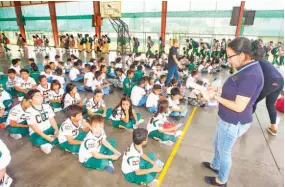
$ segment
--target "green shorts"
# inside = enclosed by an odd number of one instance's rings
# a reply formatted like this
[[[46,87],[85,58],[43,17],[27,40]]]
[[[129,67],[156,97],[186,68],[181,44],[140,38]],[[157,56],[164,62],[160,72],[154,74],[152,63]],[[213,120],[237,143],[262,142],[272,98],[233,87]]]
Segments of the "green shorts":
[[[58,138],[55,138],[53,142],[50,142],[45,139],[36,133],[33,133],[29,138],[32,143],[37,146],[40,146],[44,144],[49,143],[53,145],[59,144],[58,143]],[[52,126],[51,127],[43,132],[44,133],[47,135],[54,135],[54,130]]]
[[[153,131],[149,133],[149,137],[156,140],[167,141],[169,141],[176,142],[177,138],[173,135],[165,134],[166,133],[161,133],[157,130]]]
[[[124,174],[125,178],[128,182],[134,183],[139,185],[143,185],[151,183],[156,177],[157,173],[155,173],[155,172],[143,175],[136,175],[136,173],[134,172],[130,172],[132,173]],[[149,169],[153,167],[153,165],[143,159],[141,159],[140,162],[140,169]],[[148,153],[147,155],[150,159],[154,161],[156,160],[155,155],[154,153]]]
[[[29,134],[29,128],[20,127],[12,127],[11,125],[7,125],[6,128],[7,131],[11,134],[21,134],[23,136],[28,136]],[[26,121],[25,121],[20,124],[26,125],[28,126]]]
[[[55,102],[51,102],[50,105],[52,108],[61,108],[61,103]]]
[[[59,147],[63,150],[65,150],[72,153],[78,153],[80,148],[80,144],[73,145],[68,143],[68,141],[65,142],[60,144],[59,143]],[[80,132],[75,139],[76,140],[83,141],[83,140],[87,134],[86,132]]]
[[[83,164],[85,167],[95,169],[102,170],[106,169],[104,168],[109,165],[109,161],[112,161],[113,163],[113,160],[105,159],[97,159],[93,157],[91,157],[84,163]],[[99,153],[106,155],[113,155],[114,153],[106,147],[103,145],[102,144]],[[112,138],[111,138],[107,141],[115,148],[116,148],[116,140]]]
[[[134,118],[133,118],[127,123],[126,123],[121,120],[117,120],[119,121],[112,120],[112,125],[116,128],[120,128],[133,129],[133,126],[136,122]],[[141,117],[140,113],[137,113],[137,119],[140,120],[141,118]]]

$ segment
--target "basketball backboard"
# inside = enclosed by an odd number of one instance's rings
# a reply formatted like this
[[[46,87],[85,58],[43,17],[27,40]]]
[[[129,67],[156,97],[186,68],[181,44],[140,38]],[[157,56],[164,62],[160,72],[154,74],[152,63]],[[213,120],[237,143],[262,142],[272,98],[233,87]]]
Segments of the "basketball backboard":
[[[121,1],[108,1],[110,2],[101,1],[100,4],[100,13],[102,18],[107,18],[111,17],[116,18],[121,17]]]

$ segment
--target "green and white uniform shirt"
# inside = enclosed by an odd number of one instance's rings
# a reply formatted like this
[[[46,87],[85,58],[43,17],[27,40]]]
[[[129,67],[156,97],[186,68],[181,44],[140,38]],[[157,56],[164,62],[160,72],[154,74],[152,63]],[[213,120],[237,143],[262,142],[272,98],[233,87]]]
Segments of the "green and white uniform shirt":
[[[28,125],[29,124],[36,125],[42,132],[50,128],[51,126],[49,119],[54,117],[55,115],[50,105],[46,104],[42,104],[42,106],[41,110],[39,110],[33,107],[33,106],[28,108],[26,112],[26,117]],[[32,128],[29,128],[29,133],[31,136],[34,132],[35,133]]]
[[[64,99],[64,108],[66,108],[71,105],[74,104],[79,104],[79,103],[81,100],[79,93],[76,93],[74,98],[69,94],[67,93]]]
[[[7,167],[11,160],[11,157],[9,149],[7,147],[1,139],[0,142],[0,170],[1,170]]]
[[[6,126],[9,125],[10,125],[10,121],[12,120],[19,124],[20,124],[26,121],[26,113],[23,109],[21,105],[21,103],[13,107],[10,111],[8,115]]]
[[[98,110],[106,107],[105,103],[103,99],[101,101],[97,102],[95,102],[93,98],[91,98],[87,101],[86,106],[87,110],[91,110],[93,114],[94,113],[98,111]]]
[[[78,136],[80,132],[80,128],[83,128],[82,122],[79,122],[78,126],[75,126],[72,122],[70,118],[69,118],[65,120],[62,124],[59,129],[59,134],[58,139],[60,144],[66,142],[67,140],[66,136],[72,136],[74,140],[77,136]]]
[[[103,140],[106,140],[107,137],[104,130],[103,130],[101,134],[99,136],[95,136],[91,131],[88,133],[84,139],[84,140],[81,144],[79,151],[79,161],[82,163],[84,163],[88,161],[88,159],[92,157],[92,153],[95,152],[99,153],[102,145]]]
[[[163,129],[163,125],[167,120],[167,116],[168,114],[166,113],[162,113],[164,114],[158,114],[158,116],[156,117],[151,118],[153,119],[153,121],[151,124],[151,119],[147,125],[147,129],[149,133],[150,133],[157,130],[161,130]]]
[[[49,82],[46,88],[39,84],[37,87],[37,90],[39,90],[43,96],[44,100],[44,103],[49,103],[50,97],[49,99],[50,91],[50,86],[51,86]]]
[[[50,90],[49,94],[51,95],[49,95],[50,99],[51,100],[61,100],[62,97],[64,93],[64,91],[61,87],[61,89],[59,89],[58,93],[53,90]]]
[[[123,158],[122,165],[121,169],[124,174],[128,174],[140,169],[140,163],[141,157],[143,154],[143,150],[137,150],[133,142],[130,147],[124,152]]]

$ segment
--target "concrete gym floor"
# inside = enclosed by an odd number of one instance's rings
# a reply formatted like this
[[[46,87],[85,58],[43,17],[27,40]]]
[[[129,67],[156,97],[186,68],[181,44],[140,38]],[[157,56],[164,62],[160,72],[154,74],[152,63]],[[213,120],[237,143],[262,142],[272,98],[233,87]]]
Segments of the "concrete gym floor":
[[[78,157],[69,153],[62,151],[56,146],[50,155],[45,155],[39,148],[32,145],[26,136],[19,140],[12,139],[5,130],[0,129],[0,137],[6,144],[11,152],[12,160],[8,167],[7,172],[14,179],[12,187],[87,187],[91,186],[102,187],[113,187],[122,186],[126,187],[137,186],[126,182],[120,169],[121,164],[121,160],[115,162],[115,174],[109,174],[105,172],[85,168],[78,162]],[[281,120],[279,127],[278,135],[274,137],[268,134],[266,130],[269,123],[269,119],[265,104],[263,102],[258,105],[257,111],[254,115],[254,120],[248,132],[237,141],[233,150],[232,159],[233,162],[228,183],[229,187],[281,187],[284,183],[284,125],[284,121],[283,114],[279,113]],[[208,107],[203,109],[199,108],[196,112],[188,130],[179,148],[177,153],[166,174],[162,186],[167,187],[172,187],[176,186],[183,187],[205,187],[209,186],[204,181],[204,176],[215,176],[212,172],[202,167],[200,162],[207,161],[211,161],[214,155],[213,146],[213,139],[217,125],[218,117],[216,107]],[[23,65],[27,64],[27,58],[35,58],[37,63],[42,63],[46,53],[35,53],[31,46],[24,54],[19,52],[17,46],[11,46],[12,51],[10,55],[0,54],[0,71],[6,73],[11,63],[11,59],[20,57]],[[105,125],[107,136],[117,139],[117,149],[122,152],[131,144],[132,138],[131,133],[118,129],[114,129],[109,120]],[[166,147],[150,139],[144,153],[155,152],[157,157],[166,163],[173,147]],[[122,95],[120,91],[116,91],[105,98],[107,107],[114,107],[119,101]],[[150,119],[151,115],[145,108],[136,107],[135,110],[140,113],[146,122]],[[56,53],[60,54],[65,61],[68,55],[62,54],[60,49],[53,49],[48,53],[52,62]],[[66,118],[63,112],[56,113],[56,119],[58,123],[63,122]],[[219,80],[224,81],[228,76],[228,72],[224,71],[217,75]],[[80,54],[76,53],[82,60],[89,59],[93,55]],[[92,94],[79,92],[82,98],[90,98]],[[110,60],[114,59],[115,54],[113,51],[110,55]],[[189,107],[189,116],[194,108],[189,106]],[[187,118],[179,121],[186,124]]]

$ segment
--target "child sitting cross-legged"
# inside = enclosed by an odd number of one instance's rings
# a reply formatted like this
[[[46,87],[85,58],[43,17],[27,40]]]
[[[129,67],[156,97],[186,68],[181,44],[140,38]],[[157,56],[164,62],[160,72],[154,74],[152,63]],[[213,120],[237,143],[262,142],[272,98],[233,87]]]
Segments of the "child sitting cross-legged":
[[[61,149],[72,153],[78,153],[79,151],[80,145],[85,137],[87,133],[89,130],[90,126],[87,122],[83,120],[83,114],[82,116],[83,108],[78,105],[71,105],[67,107],[67,114],[68,118],[63,122],[59,129],[59,134],[58,138],[59,142],[59,145]]]
[[[136,83],[132,82],[132,79],[134,75],[134,74],[135,73],[130,70],[128,70],[127,73],[127,77],[124,79],[123,84],[123,89],[124,93],[128,96],[132,95],[131,94],[132,89],[135,84]]]
[[[86,104],[87,112],[88,116],[93,116],[95,114],[102,114],[105,120],[108,120],[109,118],[112,114],[112,109],[110,108],[107,109],[105,103],[103,99],[103,95],[102,90],[98,89],[97,88],[94,92],[93,97],[88,100]]]
[[[157,108],[158,102],[160,99],[165,99],[165,97],[161,96],[160,97],[161,91],[161,85],[157,84],[155,84],[151,93],[148,95],[146,103],[146,108],[147,106],[148,111],[153,113],[157,112]]]
[[[145,120],[141,119],[141,115],[133,110],[130,98],[126,96],[122,98],[118,106],[115,107],[111,116],[112,121],[112,125],[117,128],[128,129],[126,130],[132,131],[132,129],[136,129],[137,128],[139,124],[143,123],[144,121]]]
[[[108,95],[110,91],[110,84],[106,82],[102,79],[103,73],[100,71],[96,71],[95,74],[95,79],[93,81],[92,86],[92,90],[94,93],[95,89],[99,89],[102,90],[102,91],[104,95]]]
[[[178,130],[182,125],[182,124],[175,125],[175,124],[167,120],[168,112],[169,108],[168,101],[166,100],[160,100],[158,103],[157,111],[154,115],[149,122],[147,126],[147,129],[149,133],[149,137],[160,142],[161,143],[170,146],[174,144],[179,136],[181,135],[182,131]]]
[[[93,169],[103,170],[109,173],[113,173],[114,171],[113,161],[120,159],[121,153],[117,150],[116,149],[116,141],[115,139],[111,139],[107,140],[107,137],[105,133],[104,126],[104,118],[100,115],[96,114],[91,117],[90,122],[90,126],[91,131],[87,134],[84,140],[81,144],[79,151],[79,160],[85,167]]]
[[[168,97],[169,105],[169,106],[171,113],[168,115],[173,116],[181,116],[186,117],[188,112],[187,107],[180,105],[181,93],[179,89],[180,88],[174,88],[171,90],[171,94],[169,98]]]
[[[27,92],[32,89],[36,89],[37,86],[35,80],[29,76],[29,71],[25,69],[21,69],[20,71],[21,77],[22,78],[18,79],[15,85],[15,88],[17,92],[18,97],[18,101],[21,101]]]
[[[53,108],[54,112],[57,112],[62,110],[61,105],[62,98],[64,94],[64,90],[61,87],[61,85],[59,81],[57,80],[53,80],[51,84],[51,85],[50,89],[51,88],[49,93],[51,94],[49,96],[50,106]]]
[[[134,86],[131,92],[131,100],[133,105],[136,106],[141,106],[145,105],[147,99],[146,94],[146,92],[144,88],[145,86],[145,81],[142,77],[138,82],[138,85]]]
[[[156,178],[157,173],[162,171],[162,166],[158,164],[154,153],[152,153],[144,154],[143,149],[143,147],[147,144],[148,140],[148,133],[147,129],[139,128],[134,130],[133,135],[133,142],[128,149],[124,152],[123,157],[122,166],[121,168],[125,178],[128,182],[134,183],[140,185],[144,185],[156,187],[157,186],[158,182],[155,178]]]

